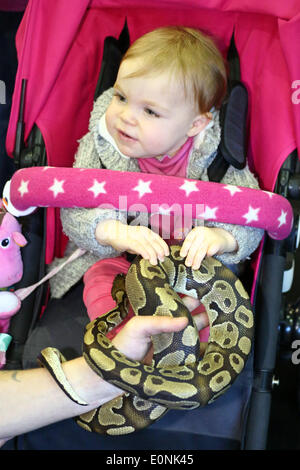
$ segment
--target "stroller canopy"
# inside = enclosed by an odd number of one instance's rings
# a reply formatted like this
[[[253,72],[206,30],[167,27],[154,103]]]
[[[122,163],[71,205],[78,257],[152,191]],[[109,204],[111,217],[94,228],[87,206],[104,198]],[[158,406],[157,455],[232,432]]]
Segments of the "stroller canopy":
[[[91,97],[87,91],[78,96],[78,81],[86,80],[81,86],[88,88],[94,86],[102,56],[103,40],[108,35],[118,37],[126,17],[131,40],[156,27],[167,24],[182,24],[200,28],[216,37],[222,50],[226,54],[233,31],[241,63],[241,78],[248,88],[250,108],[249,150],[248,155],[250,165],[258,175],[264,189],[272,190],[280,167],[286,156],[300,144],[300,100],[298,96],[300,60],[297,50],[300,33],[300,1],[296,0],[282,3],[278,0],[271,2],[256,0],[251,2],[240,0],[188,0],[184,2],[177,0],[152,1],[73,0],[71,9],[69,0],[54,1],[50,3],[44,0],[30,0],[18,36],[19,64],[12,113],[7,138],[7,147],[9,154],[13,153],[21,83],[23,77],[28,80],[24,119],[26,140],[35,121],[45,135],[49,163],[58,166],[72,165],[73,155],[64,149],[66,140],[68,145],[72,139],[74,152],[78,139],[86,132],[89,113],[91,108]],[[74,107],[76,120],[64,119],[64,108]],[[75,53],[78,58],[78,73],[74,65]],[[71,63],[73,67],[72,78],[67,71]]]

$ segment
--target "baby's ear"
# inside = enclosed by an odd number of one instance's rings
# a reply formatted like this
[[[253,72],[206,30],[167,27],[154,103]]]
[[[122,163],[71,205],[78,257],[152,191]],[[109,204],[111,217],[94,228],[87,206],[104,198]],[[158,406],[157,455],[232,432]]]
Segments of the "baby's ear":
[[[193,137],[199,134],[208,125],[212,118],[212,113],[208,112],[196,116],[193,121],[192,127],[190,129],[187,134],[189,137]]]

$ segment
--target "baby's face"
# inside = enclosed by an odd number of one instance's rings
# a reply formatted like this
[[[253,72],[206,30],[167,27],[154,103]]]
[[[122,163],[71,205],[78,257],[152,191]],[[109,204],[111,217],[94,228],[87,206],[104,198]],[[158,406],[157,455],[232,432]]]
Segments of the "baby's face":
[[[106,124],[109,132],[115,141],[121,153],[131,158],[142,158],[157,157],[165,155],[173,156],[176,152],[185,142],[190,134],[189,132],[197,115],[194,104],[185,97],[183,87],[178,80],[171,78],[169,73],[165,72],[159,75],[148,75],[128,78],[128,75],[138,70],[140,63],[134,59],[128,59],[121,64],[114,88],[114,96],[106,112]]]

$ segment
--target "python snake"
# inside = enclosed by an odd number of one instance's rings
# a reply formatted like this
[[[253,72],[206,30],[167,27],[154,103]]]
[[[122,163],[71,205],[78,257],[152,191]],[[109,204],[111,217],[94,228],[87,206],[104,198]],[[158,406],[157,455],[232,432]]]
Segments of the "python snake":
[[[180,246],[175,245],[170,247],[170,256],[155,266],[138,255],[131,265],[125,279],[119,276],[112,290],[117,306],[105,315],[97,318],[87,325],[83,343],[83,356],[91,368],[105,380],[123,389],[125,393],[96,409],[83,414],[75,418],[76,422],[86,430],[109,435],[118,435],[130,433],[148,426],[166,413],[168,409],[191,410],[211,403],[228,389],[242,370],[251,350],[254,325],[254,321],[251,304],[248,295],[239,279],[219,261],[212,257],[204,259],[198,271],[185,266],[184,261],[180,256]],[[188,316],[188,326],[178,333],[162,333],[153,337],[154,354],[152,364],[148,365],[129,359],[114,347],[105,334],[113,328],[127,315],[129,301],[136,315],[147,315]],[[204,306],[209,317],[210,333],[204,356],[200,359],[200,345],[198,332],[191,315],[180,298],[179,293],[199,299]],[[50,347],[41,352],[40,361],[46,366],[63,390],[75,401],[69,386],[57,372],[57,360],[60,353]]]

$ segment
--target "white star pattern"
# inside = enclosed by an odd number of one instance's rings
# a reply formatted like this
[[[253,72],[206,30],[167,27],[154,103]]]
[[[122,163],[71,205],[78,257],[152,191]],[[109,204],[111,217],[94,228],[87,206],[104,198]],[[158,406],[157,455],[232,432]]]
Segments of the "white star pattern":
[[[243,219],[244,217],[246,219],[246,223],[249,223],[253,221],[258,221],[258,213],[260,210],[260,208],[254,208],[250,205],[247,213],[243,215]]]
[[[138,192],[139,194],[139,198],[143,197],[145,193],[152,193],[152,191],[150,188],[151,181],[148,181],[138,180],[138,185],[133,188],[133,190]]]
[[[224,189],[228,190],[230,192],[231,196],[235,196],[233,195],[238,192],[242,192],[242,190],[236,186],[230,185],[229,184],[225,186]]]
[[[55,178],[54,177],[54,181],[52,186],[48,188],[50,189],[49,190],[53,191],[54,197],[56,198],[59,193],[63,193],[65,192],[62,186],[63,186],[64,180],[59,181]]]
[[[24,194],[29,192],[28,187],[29,181],[26,181],[22,180],[20,185],[18,189],[19,193],[20,192],[22,198],[24,195]]]
[[[87,190],[93,192],[95,198],[101,193],[106,193],[106,189],[105,191],[104,186],[106,183],[105,181],[101,182],[98,182],[95,178],[94,181],[93,186],[92,186]]]
[[[199,190],[196,185],[198,183],[195,181],[185,180],[184,184],[180,186],[179,190],[180,189],[184,190],[186,193],[187,198],[191,192],[195,191],[199,191]]]
[[[170,206],[166,207],[160,206],[157,213],[163,215],[169,215],[171,210],[172,210],[172,207],[168,207]]]
[[[216,219],[216,212],[218,209],[218,207],[212,208],[211,208],[207,205],[205,205],[205,209],[204,212],[198,214],[199,219],[200,218],[209,219]]]
[[[286,212],[282,210],[281,209],[281,214],[277,219],[279,222],[278,228],[287,223],[286,219],[287,215],[287,212]]]
[[[16,176],[13,188],[16,197],[25,208],[22,213],[34,207],[27,208],[26,204],[33,203],[39,207],[40,193],[43,197],[40,203],[44,207],[73,207],[69,204],[75,204],[75,207],[85,207],[86,202],[92,207],[98,206],[100,197],[103,201],[111,200],[115,204],[118,197],[120,202],[120,192],[136,202],[144,202],[147,206],[145,212],[160,214],[159,220],[178,214],[182,217],[182,211],[188,211],[189,216],[204,221],[221,221],[241,225],[265,228],[273,238],[285,238],[292,227],[293,221],[292,209],[285,203],[280,196],[270,191],[254,191],[247,188],[225,183],[216,188],[207,188],[202,182],[185,178],[175,179],[170,179],[166,187],[161,187],[160,179],[155,175],[138,174],[122,181],[105,170],[81,169],[70,173],[64,168],[61,172],[56,167],[42,167],[38,173],[35,168]],[[8,205],[13,206],[9,201],[10,190],[7,188]],[[84,189],[78,195],[78,188]],[[199,200],[207,202],[200,204]]]

